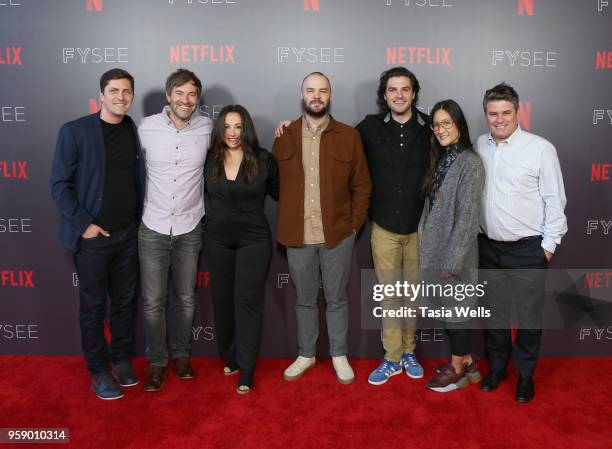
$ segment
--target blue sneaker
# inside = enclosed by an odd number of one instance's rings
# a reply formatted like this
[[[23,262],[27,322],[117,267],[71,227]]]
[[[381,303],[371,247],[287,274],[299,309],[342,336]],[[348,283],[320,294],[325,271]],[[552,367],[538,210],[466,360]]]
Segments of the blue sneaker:
[[[112,365],[112,372],[113,376],[122,387],[130,387],[138,384],[138,379],[129,360],[127,360]]]
[[[424,371],[422,367],[417,360],[414,353],[406,353],[402,355],[400,362],[401,366],[405,369],[408,376],[412,378],[422,378],[424,375]]]
[[[402,371],[402,366],[398,363],[385,359],[381,363],[378,368],[371,373],[368,379],[368,383],[375,385],[380,385],[386,383],[389,379],[391,377],[401,373]]]
[[[104,372],[98,374],[92,375],[91,384],[91,388],[94,392],[100,399],[107,400],[112,400],[121,398],[124,396],[122,391],[120,387],[115,384],[111,376],[108,372]]]

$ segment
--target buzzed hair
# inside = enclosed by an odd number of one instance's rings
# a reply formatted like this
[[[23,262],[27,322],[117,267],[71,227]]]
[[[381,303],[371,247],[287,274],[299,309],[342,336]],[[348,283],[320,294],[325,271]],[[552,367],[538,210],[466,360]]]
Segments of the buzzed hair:
[[[313,72],[312,72],[305,76],[302,82],[301,87],[303,89],[304,84],[307,78],[313,75],[318,75],[326,79],[327,82],[330,89],[331,91],[331,83],[329,79],[326,75],[321,72],[317,71]]]

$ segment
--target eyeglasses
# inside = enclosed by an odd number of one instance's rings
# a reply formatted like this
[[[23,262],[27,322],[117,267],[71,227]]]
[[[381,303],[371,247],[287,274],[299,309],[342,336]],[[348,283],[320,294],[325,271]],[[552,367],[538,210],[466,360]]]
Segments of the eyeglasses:
[[[431,130],[436,131],[438,131],[441,127],[446,130],[450,129],[454,124],[454,122],[449,120],[443,120],[443,121],[436,123],[431,123],[430,126]]]

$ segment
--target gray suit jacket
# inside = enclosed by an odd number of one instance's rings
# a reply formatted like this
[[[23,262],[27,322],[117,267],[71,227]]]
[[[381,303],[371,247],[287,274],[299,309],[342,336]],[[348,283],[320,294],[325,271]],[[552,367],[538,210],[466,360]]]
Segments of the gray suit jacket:
[[[479,230],[480,205],[485,176],[484,167],[479,157],[475,152],[466,150],[460,153],[449,169],[440,188],[438,197],[431,211],[427,200],[422,214],[418,229],[420,268],[430,274],[436,271],[445,270],[453,274],[460,280],[466,283],[477,282],[478,258],[477,238]]]

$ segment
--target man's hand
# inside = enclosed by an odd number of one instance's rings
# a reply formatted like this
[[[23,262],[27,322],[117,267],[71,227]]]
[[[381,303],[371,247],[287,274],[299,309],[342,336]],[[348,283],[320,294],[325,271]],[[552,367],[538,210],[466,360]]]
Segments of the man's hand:
[[[105,237],[110,237],[110,235],[107,231],[100,227],[92,223],[87,227],[85,231],[81,236],[82,237],[86,239],[88,238],[92,238],[96,237],[100,234],[104,236]]]
[[[544,249],[544,253],[546,258],[549,263],[552,258],[554,253],[552,253]]]
[[[284,127],[288,127],[292,122],[290,120],[286,120],[278,123],[274,133],[275,137],[277,138],[283,135],[283,129]]]

